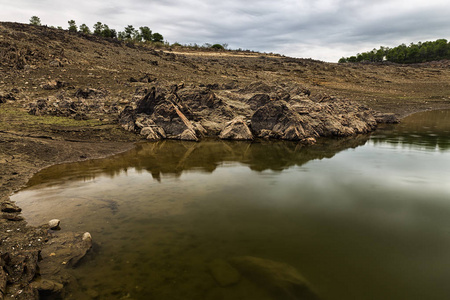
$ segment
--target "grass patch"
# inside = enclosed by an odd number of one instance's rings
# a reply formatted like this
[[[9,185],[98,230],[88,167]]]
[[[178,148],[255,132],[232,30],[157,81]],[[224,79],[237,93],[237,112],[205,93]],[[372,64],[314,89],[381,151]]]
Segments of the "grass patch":
[[[0,129],[3,130],[18,129],[22,130],[28,128],[47,127],[51,126],[64,127],[91,127],[105,125],[106,124],[98,120],[76,120],[68,117],[46,116],[36,116],[28,114],[23,108],[14,105],[0,104],[0,120],[2,120],[0,124]]]

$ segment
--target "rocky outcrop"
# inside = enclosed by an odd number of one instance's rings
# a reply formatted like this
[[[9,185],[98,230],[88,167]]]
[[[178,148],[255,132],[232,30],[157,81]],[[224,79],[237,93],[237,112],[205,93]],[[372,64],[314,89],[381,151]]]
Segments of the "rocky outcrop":
[[[293,267],[287,264],[270,260],[254,257],[247,256],[243,257],[237,257],[230,260],[231,265],[235,267],[241,274],[256,284],[269,290],[269,291],[275,299],[296,300],[318,300],[320,298],[310,283]]]
[[[150,91],[147,92],[143,98],[136,103],[136,108],[134,109],[130,106],[126,107],[119,116],[119,122],[126,130],[138,132],[149,140],[170,139],[176,139],[192,141],[198,141],[201,136],[205,133],[205,129],[199,123],[195,121],[195,116],[190,107],[182,103],[177,93],[178,88],[172,88],[172,92],[166,89],[157,90],[154,86]]]
[[[225,125],[227,126],[223,129],[219,135],[219,138],[223,139],[238,140],[253,140],[253,136],[251,131],[247,125],[246,120],[242,117],[237,117]]]
[[[372,111],[349,101],[340,100],[333,97],[322,97],[317,101],[312,101],[310,97],[310,91],[302,87],[296,86],[271,86],[262,82],[255,82],[242,89],[234,91],[222,91],[219,96],[209,88],[187,87],[183,85],[174,85],[167,87],[154,87],[135,103],[134,109],[130,106],[125,108],[119,118],[119,122],[125,129],[139,133],[149,140],[157,140],[165,138],[198,141],[204,136],[217,136],[222,139],[241,140],[251,140],[256,137],[297,141],[307,144],[315,143],[317,138],[324,136],[348,136],[361,133],[366,133],[375,129],[377,123]]]
[[[330,96],[318,97],[315,101],[311,100],[310,91],[300,86],[283,84],[276,86],[259,81],[240,89],[230,90],[212,90],[219,87],[211,84],[201,87],[178,84],[167,85],[157,84],[149,89],[145,88],[138,88],[134,97],[121,104],[127,104],[122,110],[119,103],[108,103],[109,92],[101,89],[78,89],[73,95],[76,99],[69,97],[63,93],[36,101],[28,105],[29,113],[36,115],[70,116],[76,119],[84,119],[97,118],[101,120],[115,120],[126,130],[139,134],[148,140],[172,139],[198,141],[205,136],[217,136],[222,139],[249,140],[256,138],[268,138],[299,141],[306,144],[314,143],[319,136],[346,136],[369,132],[376,127],[377,122],[395,122],[395,117],[387,114],[374,116],[374,112],[349,101],[340,100]]]

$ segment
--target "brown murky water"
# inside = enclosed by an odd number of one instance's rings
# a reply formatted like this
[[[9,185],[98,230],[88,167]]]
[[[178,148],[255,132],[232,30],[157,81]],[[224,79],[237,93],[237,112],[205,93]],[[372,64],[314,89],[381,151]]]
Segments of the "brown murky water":
[[[407,118],[400,125],[381,128],[371,136],[325,141],[315,146],[305,147],[289,142],[234,142],[212,141],[190,143],[169,141],[141,144],[133,151],[106,159],[51,167],[34,176],[27,188],[14,195],[13,199],[24,209],[24,215],[31,224],[42,224],[53,218],[61,218],[64,231],[90,231],[96,244],[92,253],[74,273],[80,285],[67,299],[89,299],[89,295],[102,299],[271,299],[265,288],[243,278],[238,284],[225,288],[218,286],[208,270],[208,264],[215,259],[227,259],[237,256],[253,256],[286,263],[296,268],[314,285],[324,299],[450,299],[450,125],[450,111],[436,111],[417,114]]]

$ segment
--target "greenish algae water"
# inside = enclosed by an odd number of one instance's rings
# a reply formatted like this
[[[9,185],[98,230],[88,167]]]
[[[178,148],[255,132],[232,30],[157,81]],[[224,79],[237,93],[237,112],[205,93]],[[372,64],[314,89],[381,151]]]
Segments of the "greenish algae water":
[[[264,286],[259,286],[244,277],[238,284],[226,288],[218,286],[208,270],[208,264],[215,259],[227,259],[238,256],[253,256],[285,263],[294,267],[309,280],[324,299],[409,299],[450,299],[450,125],[450,111],[433,111],[411,115],[398,125],[382,127],[370,136],[322,141],[317,145],[306,147],[290,142],[238,142],[208,141],[197,143],[166,141],[139,145],[135,150],[106,159],[51,167],[34,176],[27,187],[12,197],[24,210],[23,214],[32,225],[40,225],[53,218],[61,218],[64,231],[90,231],[96,244],[92,252],[75,272],[79,285],[66,299],[86,299],[93,295],[98,299],[271,299]]]

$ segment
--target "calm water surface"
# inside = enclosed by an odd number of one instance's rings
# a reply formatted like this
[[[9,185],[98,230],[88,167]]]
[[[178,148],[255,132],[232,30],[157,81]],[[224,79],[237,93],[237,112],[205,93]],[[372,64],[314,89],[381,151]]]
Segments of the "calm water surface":
[[[64,231],[90,231],[96,244],[93,252],[75,272],[81,288],[68,299],[83,299],[85,291],[96,291],[101,299],[270,299],[263,288],[244,279],[237,285],[226,288],[218,287],[207,268],[209,261],[247,255],[283,262],[295,267],[311,282],[325,299],[450,299],[450,144],[450,111],[433,111],[414,115],[404,120],[400,125],[381,128],[370,136],[328,141],[307,148],[289,142],[259,143],[210,141],[194,143],[168,141],[138,145],[135,150],[108,159],[56,166],[42,171],[31,180],[28,187],[11,197],[24,209],[23,214],[31,224],[38,225],[59,217]]]

